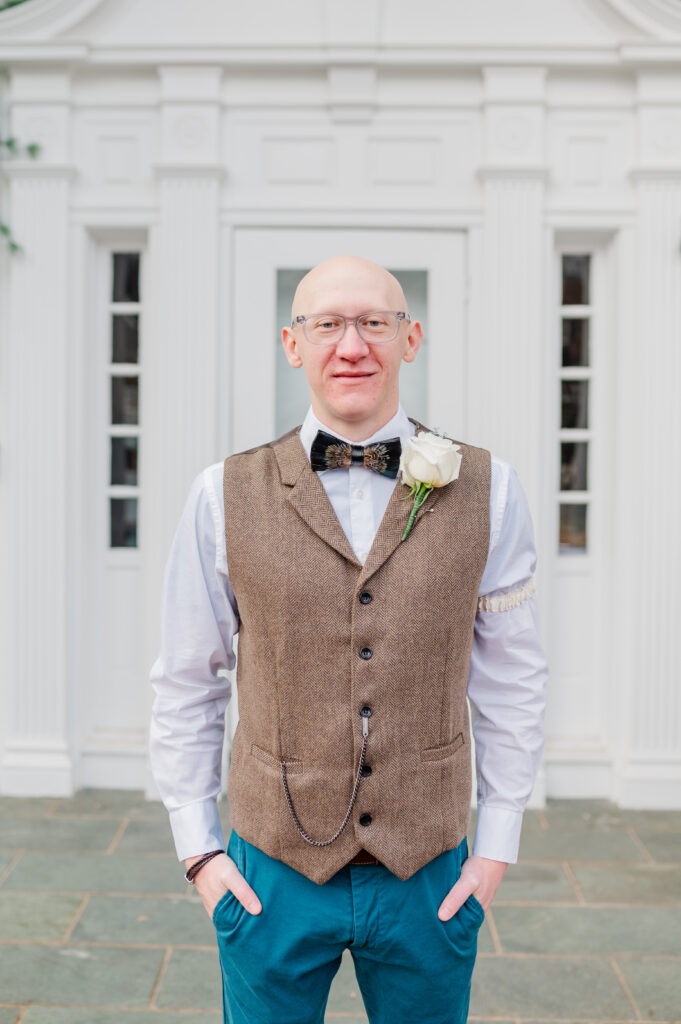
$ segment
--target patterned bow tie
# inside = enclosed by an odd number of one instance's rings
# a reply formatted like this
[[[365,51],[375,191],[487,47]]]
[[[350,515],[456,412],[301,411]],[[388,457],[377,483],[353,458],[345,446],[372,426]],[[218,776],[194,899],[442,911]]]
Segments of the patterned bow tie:
[[[365,446],[352,444],[319,429],[311,447],[311,467],[316,473],[327,469],[348,468],[352,465],[361,465],[378,473],[394,479],[398,474],[401,451],[401,441],[398,437],[376,442]]]

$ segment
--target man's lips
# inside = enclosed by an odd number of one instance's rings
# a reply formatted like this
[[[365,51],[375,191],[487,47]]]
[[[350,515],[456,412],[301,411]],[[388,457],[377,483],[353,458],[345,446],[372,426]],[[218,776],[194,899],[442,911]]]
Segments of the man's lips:
[[[332,375],[336,379],[344,379],[359,380],[367,378],[374,375],[375,371],[357,372],[345,372],[341,371]]]

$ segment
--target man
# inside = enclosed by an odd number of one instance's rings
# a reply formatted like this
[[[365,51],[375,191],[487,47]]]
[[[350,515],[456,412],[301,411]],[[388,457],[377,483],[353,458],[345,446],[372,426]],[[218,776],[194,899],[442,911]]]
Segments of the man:
[[[190,872],[216,929],[222,970],[224,1020],[278,1024],[321,1024],[331,981],[349,947],[371,1024],[464,1024],[479,929],[509,863],[516,861],[522,815],[541,757],[546,668],[533,595],[536,558],[530,516],[515,470],[484,449],[461,443],[458,476],[431,490],[406,531],[413,498],[394,468],[420,426],[407,418],[399,403],[399,366],[416,358],[423,335],[394,276],[370,261],[342,256],[322,263],[303,278],[294,296],[291,325],[281,331],[288,362],[306,373],[312,405],[300,430],[209,467],[194,480],[172,547],[165,576],[161,650],[151,675],[155,696],[150,738],[151,767],[170,817],[177,853]],[[226,854],[217,808],[225,708],[231,691],[220,670],[234,667],[232,640],[239,630],[238,719],[228,781],[231,833]],[[476,750],[478,813],[473,856],[467,850],[471,773],[466,695],[471,703]]]

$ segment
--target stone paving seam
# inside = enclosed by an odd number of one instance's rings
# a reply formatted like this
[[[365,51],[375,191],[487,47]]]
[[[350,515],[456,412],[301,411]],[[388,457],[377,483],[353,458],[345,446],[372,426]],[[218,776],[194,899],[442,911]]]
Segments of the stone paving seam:
[[[602,1018],[592,1016],[586,1017],[551,1017],[541,1016],[514,1018],[508,1016],[502,1017],[481,1017],[469,1015],[468,1022],[480,1021],[484,1024],[490,1024],[495,1021],[499,1021],[505,1024],[510,1020],[515,1024],[641,1024],[640,1019],[627,1017],[627,1018],[614,1017]],[[655,1019],[653,1024],[679,1024],[679,1020],[663,1020]]]
[[[659,909],[660,904],[628,903],[616,901],[591,902],[580,904],[563,900],[552,901],[548,900],[515,900],[499,897],[494,900],[494,907],[548,908],[555,909],[574,909],[629,910],[647,909],[652,910]],[[681,901],[666,901],[663,907],[674,910],[681,910]],[[12,890],[19,892],[25,890]]]
[[[518,960],[531,959],[554,960],[573,960],[578,959],[582,960],[607,961],[611,955],[616,956],[618,960],[633,960],[638,961],[645,960],[681,962],[681,955],[665,954],[643,954],[639,952],[625,952],[613,954],[576,952],[577,953],[547,953],[516,951],[507,951],[502,953],[482,951],[477,954],[477,959],[513,959]],[[507,1021],[507,1016],[500,1019]]]
[[[637,846],[644,856],[647,862],[651,864],[657,863],[655,859],[650,852],[641,838],[633,827],[626,828],[626,830],[631,839]]]
[[[572,887],[579,905],[585,905],[586,901],[581,887],[575,876],[569,861],[562,861],[561,864],[563,870],[569,882]]]
[[[91,898],[91,893],[85,893],[77,909],[71,922],[63,936],[61,941],[65,943],[69,942],[72,934]]]
[[[105,852],[107,854],[113,854],[120,840],[126,831],[131,819],[129,818],[123,818],[119,826],[119,827]]]
[[[0,1008],[16,1009],[24,1013],[31,1008],[50,1009],[77,1009],[109,1011],[113,1010],[120,1014],[149,1012],[149,1007],[122,1007],[117,1005],[101,1004],[79,1004],[47,1003],[36,1001],[25,1004],[0,1002]],[[215,1015],[221,1012],[220,1010],[210,1010],[190,1007],[179,1009],[173,1008],[160,1011],[154,1007],[154,1013],[173,1014],[182,1014],[191,1013]],[[656,1022],[654,1024],[665,1024],[665,1022]],[[507,1016],[504,1021],[510,1020]]]
[[[1,887],[19,862],[26,852],[26,849],[19,849],[3,871],[0,871],[0,887]]]
[[[639,1021],[643,1020],[640,1010],[626,981],[614,957],[609,957],[608,959],[615,974],[636,1016]]]
[[[485,914],[485,920],[488,926],[492,939],[494,945],[495,953],[500,955],[503,954],[503,950],[499,935],[491,906]]]
[[[155,1005],[155,1001],[157,997],[160,987],[167,970],[167,966],[170,961],[172,954],[172,947],[166,946],[166,951],[160,967],[150,996],[148,1009],[159,1009]]]
[[[358,1014],[349,1012],[337,1011],[327,1011],[325,1014],[325,1018],[341,1018],[348,1019],[346,1018],[356,1019],[362,1021],[368,1021],[368,1017],[364,1014]]]
[[[81,947],[134,949],[159,949],[196,950],[210,952],[217,950],[217,944],[213,945],[190,943],[171,943],[163,942],[149,943],[123,942],[88,940],[80,940],[65,942],[61,940],[16,939],[0,939],[0,947],[5,946],[35,946],[53,948],[63,948],[76,949]]]
[[[105,890],[84,891],[83,895],[102,897],[114,897],[118,899],[131,898],[129,899],[150,898],[164,900],[181,900],[185,899],[184,893],[163,892],[157,893],[150,893],[144,890],[129,891]],[[47,895],[73,895],[79,890],[67,889],[39,889],[40,893]],[[6,890],[17,894],[30,893],[36,890],[29,888],[13,888]],[[193,900],[198,904],[203,905],[197,897],[190,894],[189,901]],[[0,889],[2,884],[0,881]]]
[[[535,814],[542,830],[550,830],[550,824],[547,819],[543,811],[539,809],[535,809]]]

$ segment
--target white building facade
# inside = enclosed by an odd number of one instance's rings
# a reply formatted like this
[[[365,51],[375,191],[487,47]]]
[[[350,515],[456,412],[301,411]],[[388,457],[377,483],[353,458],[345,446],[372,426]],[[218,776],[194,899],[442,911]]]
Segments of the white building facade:
[[[673,0],[378,0],[254,0],[248,5],[210,0],[31,0],[0,14],[0,135],[41,143],[40,157],[6,159],[1,166],[1,210],[23,250],[0,260],[0,793],[65,796],[82,786],[152,787],[148,771],[149,669],[157,653],[162,568],[189,485],[201,468],[300,423],[306,407],[305,381],[282,361],[279,338],[297,279],[322,258],[350,251],[379,261],[403,279],[412,315],[423,320],[427,338],[417,361],[402,371],[406,411],[458,439],[490,449],[516,466],[533,512],[538,554],[538,602],[551,673],[544,767],[534,797],[609,797],[623,806],[681,808],[680,474],[681,442],[681,6]]]

